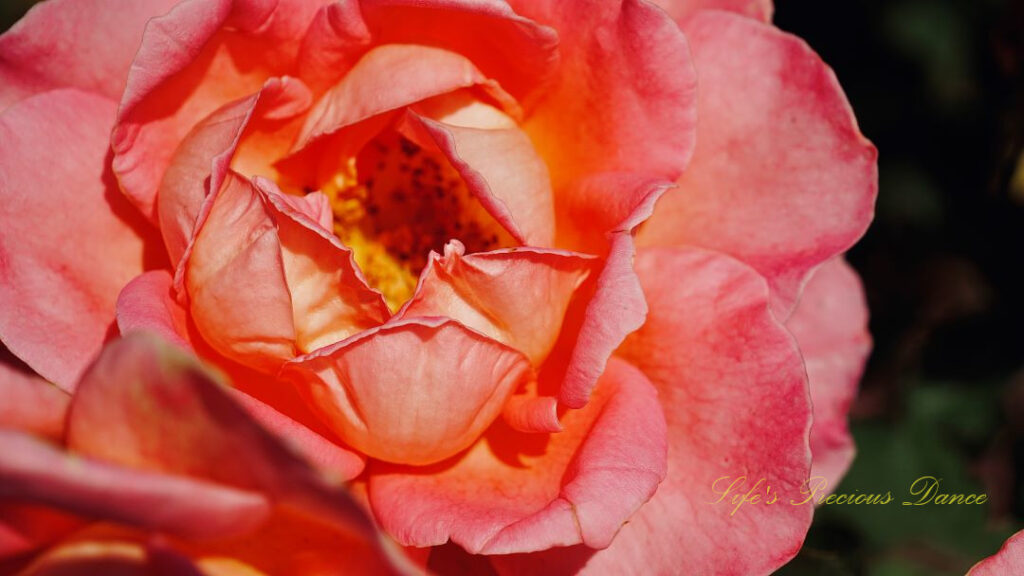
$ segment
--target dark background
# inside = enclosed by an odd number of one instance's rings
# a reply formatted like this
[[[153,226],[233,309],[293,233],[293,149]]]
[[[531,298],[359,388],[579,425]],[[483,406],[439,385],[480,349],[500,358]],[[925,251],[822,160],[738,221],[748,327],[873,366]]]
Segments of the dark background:
[[[819,510],[803,551],[781,574],[962,575],[974,562],[997,551],[1004,539],[1024,523],[1024,276],[1024,2],[1008,0],[862,0],[856,1],[776,0],[776,25],[805,39],[837,72],[865,133],[880,149],[880,192],[875,223],[848,257],[864,279],[871,312],[871,331],[876,344],[851,419],[859,454],[838,492],[892,492],[898,500],[886,506],[825,506]],[[990,502],[983,506],[900,506],[912,481],[924,474],[941,478],[944,492],[987,492]]]
[[[836,71],[854,107],[864,132],[880,149],[880,193],[875,223],[848,257],[864,279],[872,314],[871,331],[876,343],[851,420],[859,454],[839,493],[892,493],[898,500],[886,506],[827,506],[820,508],[803,550],[795,561],[778,573],[791,576],[810,574],[893,576],[962,574],[976,561],[995,552],[1006,537],[1024,524],[1024,273],[1024,0],[776,0],[776,25],[805,39]],[[923,474],[941,478],[944,491],[987,493],[990,501],[984,506],[899,506],[909,485]],[[6,29],[34,2],[30,0],[0,0],[0,30]]]

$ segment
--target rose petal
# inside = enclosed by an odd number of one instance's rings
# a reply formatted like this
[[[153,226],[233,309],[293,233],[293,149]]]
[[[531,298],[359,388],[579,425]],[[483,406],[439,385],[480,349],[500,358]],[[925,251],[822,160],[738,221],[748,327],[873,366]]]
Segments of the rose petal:
[[[556,190],[578,177],[593,172],[631,170],[673,180],[680,175],[693,151],[696,123],[696,94],[695,75],[683,34],[664,12],[645,2],[631,0],[595,2],[580,0],[517,0],[510,3],[518,13],[559,30],[561,62],[560,76],[525,123],[525,129],[548,164]]]
[[[427,464],[443,459],[468,447],[499,414],[505,401],[513,391],[532,375],[527,359],[517,352],[447,319],[415,319],[392,322],[288,363],[282,371],[281,377],[293,382],[322,420],[352,446],[372,457],[393,461]]]
[[[258,375],[239,374],[233,366],[227,365],[222,368],[248,390],[229,389],[233,398],[255,421],[280,438],[319,469],[345,480],[353,478],[361,472],[365,464],[363,458],[323,436],[321,430],[312,430],[304,423],[280,411],[292,408],[287,402],[280,402],[282,394],[266,395],[259,399],[249,394],[266,392],[253,385]],[[118,301],[118,316],[122,334],[140,330],[154,332],[170,342],[192,352],[193,346],[178,334],[177,322],[185,322],[185,311],[170,297],[171,279],[168,273],[162,271],[144,274],[128,285]],[[282,405],[275,407],[266,403],[276,401]]]
[[[810,270],[848,248],[862,235],[871,220],[877,188],[877,151],[858,131],[851,109],[831,70],[799,39],[751,19],[720,12],[702,12],[685,23],[699,77],[698,106],[700,111],[698,148],[688,169],[679,182],[680,190],[667,196],[638,235],[638,246],[697,245],[725,252],[751,265],[769,280],[773,291],[773,311],[787,317]]]
[[[1020,531],[1010,537],[996,554],[977,563],[969,571],[967,576],[1004,576],[1021,573],[1024,569],[1024,531]]]
[[[5,279],[0,285],[0,337],[10,350],[48,380],[69,391],[112,330],[115,300],[122,287],[146,268],[163,266],[163,257],[146,249],[158,247],[158,236],[122,197],[106,167],[109,129],[114,117],[114,104],[107,99],[74,90],[58,90],[29,98],[6,110],[0,118],[0,275]],[[60,155],[53,156],[54,142],[62,143]]]
[[[554,30],[537,24],[515,14],[506,3],[495,0],[363,0],[332,3],[318,13],[304,42],[301,57],[303,77],[320,84],[328,84],[342,77],[365,52],[374,46],[393,44],[430,46],[465,55],[489,78],[493,78],[518,100],[525,101],[547,82],[557,64],[557,35]]]
[[[345,489],[323,477],[277,439],[258,425],[192,358],[146,334],[134,333],[110,344],[84,378],[69,412],[66,440],[70,450],[116,464],[177,475],[193,476],[265,495],[275,503],[283,503],[320,522],[372,542],[376,537],[368,520]]]
[[[145,24],[150,18],[163,14],[173,6],[177,0],[54,0],[37,4],[19,21],[0,37],[0,111],[20,100],[42,92],[62,88],[77,88],[115,99],[121,96],[132,59],[139,45]]]
[[[66,441],[69,449],[88,456],[128,467],[195,476],[243,489],[279,497],[302,487],[288,485],[288,476],[302,478],[306,473],[303,464],[251,420],[245,411],[234,402],[199,365],[182,352],[146,334],[133,333],[109,345],[84,378],[73,400],[67,423]]]
[[[199,334],[220,354],[248,366],[273,373],[282,362],[296,355],[296,334],[291,296],[288,289],[277,229],[262,198],[252,184],[237,177],[231,177],[211,203],[209,215],[196,235],[189,260],[185,264],[184,284],[190,301],[190,312]]]
[[[201,481],[149,472],[136,471],[63,453],[51,445],[17,432],[0,430],[0,450],[5,456],[0,462],[0,497],[27,503],[43,504],[81,515],[97,517],[148,528],[168,531],[190,537],[224,537],[246,533],[263,522],[269,511],[268,502],[258,494]]]
[[[340,480],[351,480],[360,474],[365,466],[365,458],[360,454],[347,450],[296,420],[283,414],[269,405],[239,390],[231,389],[229,393],[238,405],[244,408],[250,417],[289,446],[294,451],[302,456],[320,471],[328,473]]]
[[[154,332],[166,340],[185,349],[192,349],[188,329],[188,312],[174,299],[171,274],[165,270],[145,272],[127,284],[119,296],[116,305],[116,313],[118,328],[122,334],[140,330]]]
[[[400,318],[443,316],[457,320],[464,325],[522,352],[537,366],[542,363],[558,337],[566,310],[577,289],[590,272],[594,263],[592,258],[572,253],[530,248],[523,248],[465,255],[461,243],[453,242],[446,247],[444,256],[433,254],[421,276],[417,292],[398,314]]]
[[[700,10],[719,10],[733,12],[770,23],[774,8],[772,0],[651,0],[657,5],[664,9],[676,22],[682,22]]]
[[[315,140],[371,118],[429,98],[471,86],[480,85],[494,93],[498,99],[506,100],[499,87],[480,73],[467,58],[459,54],[436,48],[414,45],[385,45],[370,50],[356,64],[313,108],[294,148],[295,152],[306,147]]]
[[[847,415],[857,389],[871,345],[868,329],[868,311],[863,288],[855,271],[840,257],[825,264],[815,272],[805,287],[800,301],[786,325],[799,344],[808,374],[814,417],[810,438],[810,445],[813,457],[812,477],[825,477],[829,487],[836,487],[852,461],[854,454],[854,445],[847,426]]]
[[[73,538],[60,543],[41,554],[23,571],[18,572],[19,576],[64,576],[70,574],[103,574],[107,576],[144,576],[155,573],[147,560],[147,552],[143,544],[134,539],[109,537],[97,538],[77,535]]]
[[[565,415],[565,431],[551,436],[523,435],[497,424],[466,456],[423,469],[371,463],[369,490],[371,505],[381,525],[402,544],[419,546],[440,545],[450,539],[472,553],[499,554],[530,551],[581,543],[598,548],[607,546],[623,524],[653,493],[665,474],[665,429],[654,388],[638,370],[621,361],[612,361],[591,403],[583,410]]]
[[[185,284],[191,301],[191,313],[199,332],[219,353],[254,368],[274,372],[283,361],[343,339],[382,322],[390,314],[380,294],[368,288],[352,260],[351,251],[340,244],[339,240],[290,206],[270,182],[258,179],[254,185],[235,177],[210,201],[212,207],[196,236],[186,268]],[[260,315],[252,315],[253,309],[261,309]]]
[[[179,3],[168,15],[153,20],[147,25],[140,48],[131,68],[112,138],[114,153],[113,168],[126,194],[146,216],[155,219],[157,190],[174,152],[191,129],[224,104],[257,93],[267,79],[286,75],[294,66],[302,36],[316,12],[328,0],[193,0]]]
[[[175,547],[194,560],[203,573],[212,576],[226,576],[292,574],[337,574],[371,576],[385,576],[395,574],[424,574],[422,570],[412,570],[409,562],[401,557],[395,545],[386,546],[384,550],[368,544],[366,540],[328,527],[297,514],[281,511],[258,531],[241,539],[216,542],[176,542]]]
[[[640,251],[636,266],[652,312],[646,324],[623,345],[622,354],[637,364],[657,387],[668,425],[668,476],[652,499],[624,526],[609,548],[589,556],[585,550],[573,549],[538,555],[494,559],[501,573],[533,574],[566,564],[585,565],[582,573],[601,574],[631,573],[637,565],[652,573],[717,574],[766,574],[782,565],[798,552],[811,521],[812,505],[790,505],[791,499],[804,500],[801,492],[811,465],[807,441],[811,410],[801,358],[794,341],[768,309],[768,289],[758,273],[720,254],[693,249]],[[761,502],[743,505],[733,514],[732,494],[720,503],[721,478],[750,477],[743,494],[763,477],[779,500],[773,505]]]
[[[594,223],[607,231],[602,242],[584,242],[589,246],[599,249],[605,259],[604,266],[592,285],[593,295],[582,299],[582,308],[570,309],[563,331],[563,337],[549,359],[549,368],[560,381],[559,402],[570,409],[584,406],[609,357],[628,335],[643,324],[647,311],[641,287],[633,269],[634,247],[633,232],[638,225],[649,217],[657,200],[670,187],[667,183],[633,174],[601,174],[580,181],[570,188],[570,196],[578,198],[579,215],[593,216]],[[597,205],[590,200],[602,197],[619,196],[601,209],[583,208]],[[604,226],[609,222],[617,222],[610,230]]]
[[[68,394],[40,377],[0,359],[0,397],[3,401],[0,405],[0,427],[9,428],[58,440],[63,437],[64,418],[70,398]]]
[[[337,237],[294,207],[295,201],[289,201],[268,181],[258,178],[255,183],[276,223],[285,275],[292,302],[298,349],[307,352],[338,342],[355,333],[380,324],[391,315],[381,294],[369,288],[354,262],[351,250],[341,244]]]
[[[7,570],[11,567],[4,561],[9,559],[16,564],[20,555],[23,560],[26,553],[61,539],[74,530],[81,528],[85,520],[75,516],[57,511],[44,506],[6,501],[0,504],[0,570]]]
[[[211,190],[219,191],[232,165],[245,164],[253,174],[254,165],[262,164],[261,174],[272,175],[270,166],[286,151],[297,129],[283,130],[279,122],[305,110],[311,105],[309,92],[302,82],[291,77],[269,79],[258,93],[226,104],[195,125],[184,138],[171,160],[161,182],[157,199],[160,228],[172,261],[176,265],[182,259],[199,223],[204,200]],[[277,153],[267,150],[266,137],[257,151],[247,141],[259,130],[273,132],[277,139]]]
[[[414,141],[421,142],[426,139],[443,153],[484,208],[522,244],[536,246],[550,246],[554,239],[555,231],[553,198],[546,166],[527,137],[515,124],[513,120],[498,110],[474,100],[468,103],[455,97],[435,100],[423,112],[434,112],[434,119],[410,112],[406,118],[413,128]]]

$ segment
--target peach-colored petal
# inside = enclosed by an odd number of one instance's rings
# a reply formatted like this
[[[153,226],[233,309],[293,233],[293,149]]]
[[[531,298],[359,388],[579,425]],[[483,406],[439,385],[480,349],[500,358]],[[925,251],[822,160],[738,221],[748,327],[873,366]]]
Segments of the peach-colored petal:
[[[801,491],[811,466],[808,445],[811,409],[801,357],[793,339],[770,312],[768,288],[757,272],[721,254],[693,249],[640,251],[636,267],[652,312],[646,324],[623,345],[622,354],[637,364],[657,387],[668,425],[668,475],[652,499],[624,526],[609,548],[592,555],[581,549],[554,550],[542,555],[494,559],[502,573],[535,574],[574,564],[586,574],[633,573],[638,565],[651,574],[768,574],[789,560],[800,549],[812,515],[812,505],[790,505],[791,499],[803,500]],[[741,493],[753,490],[759,501],[743,505],[734,513],[733,492],[720,502],[721,492],[738,477],[746,477]]]
[[[119,98],[125,85],[130,64],[139,46],[145,24],[149,19],[167,12],[178,0],[53,0],[37,4],[18,22],[0,37],[0,111],[20,100],[39,93],[60,88],[77,88],[115,99]]]
[[[561,63],[559,79],[537,104],[536,112],[527,119],[524,127],[550,168],[556,190],[580,176],[594,172],[631,170],[674,181],[685,168],[694,147],[696,120],[696,80],[685,38],[677,25],[659,8],[639,0],[516,0],[510,3],[518,13],[559,30]]]
[[[340,341],[355,333],[380,324],[391,315],[381,294],[369,288],[360,271],[356,268],[351,251],[340,243],[335,235],[294,207],[298,204],[295,200],[289,201],[268,181],[257,178],[256,184],[277,227],[285,278],[291,297],[296,335],[296,346],[300,351],[309,352]]]
[[[280,121],[304,111],[311,105],[308,89],[298,80],[286,77],[269,79],[258,93],[226,104],[195,125],[184,138],[171,160],[161,182],[157,199],[160,227],[173,264],[177,265],[185,253],[199,220],[203,203],[209,193],[220,189],[233,163],[253,163],[254,159],[241,157],[251,155],[243,146],[243,139],[255,130],[280,130]],[[279,158],[262,150],[263,164],[269,166]],[[291,143],[279,144],[279,154],[283,154]]]
[[[9,428],[58,440],[63,437],[65,414],[70,398],[67,393],[38,376],[0,359],[0,396],[3,400],[0,404],[0,428]]]
[[[657,5],[664,9],[677,22],[682,22],[701,10],[719,10],[733,12],[770,23],[774,8],[772,0],[651,0]]]
[[[199,333],[220,354],[248,366],[273,373],[282,362],[296,355],[296,331],[293,318],[293,308],[281,255],[281,244],[274,221],[269,215],[264,201],[251,183],[238,177],[230,177],[216,197],[212,197],[209,215],[196,235],[189,260],[184,263],[184,283],[189,299],[191,316]]]
[[[421,277],[417,292],[399,313],[397,317],[442,316],[451,318],[523,353],[537,366],[543,362],[559,334],[564,316],[573,296],[594,265],[593,258],[572,253],[530,248],[516,248],[493,252],[464,255],[462,245],[456,241],[447,245],[443,256],[433,254]]]
[[[498,0],[344,0],[323,8],[314,21],[304,42],[301,57],[303,78],[317,84],[329,84],[343,76],[365,52],[375,46],[390,44],[405,44],[435,47],[464,55],[489,78],[493,78],[518,100],[525,101],[543,87],[557,65],[557,35],[554,30],[537,24],[515,14],[506,3]]]
[[[204,339],[219,353],[252,367],[273,372],[287,359],[335,342],[382,322],[389,314],[381,296],[367,287],[352,261],[351,252],[332,235],[292,207],[268,181],[258,179],[255,185],[233,176],[218,195],[210,198],[211,209],[195,237],[189,261],[185,262],[185,284],[191,303],[191,315]]]
[[[472,553],[501,554],[531,551],[580,543],[597,548],[607,547],[624,523],[653,493],[665,474],[665,428],[653,386],[636,368],[617,360],[610,363],[592,402],[583,410],[571,412],[564,417],[565,431],[554,435],[524,435],[497,424],[474,448],[460,458],[423,468],[371,464],[369,490],[371,505],[381,525],[402,544],[421,546],[444,544],[449,538]]]
[[[174,297],[171,274],[164,269],[145,273],[130,281],[121,292],[116,303],[116,315],[119,331],[123,334],[138,330],[154,332],[166,340],[185,349],[192,349],[188,329],[188,312]]]
[[[773,309],[784,319],[789,314],[807,275],[818,265],[846,250],[862,235],[871,220],[877,188],[877,150],[860,134],[848,103],[832,71],[802,41],[765,24],[733,14],[709,11],[697,14],[685,24],[698,73],[698,143],[692,162],[679,182],[680,190],[667,196],[638,235],[639,246],[696,245],[725,252],[749,264],[768,279],[773,290]]]
[[[126,194],[146,216],[156,219],[156,196],[159,185],[177,147],[193,127],[224,104],[257,93],[268,78],[281,77],[293,72],[300,42],[315,13],[328,0],[188,0],[179,4],[167,15],[150,21],[130,71],[112,139],[114,153],[113,168]]]
[[[429,117],[410,112],[406,118],[413,130],[413,140],[441,150],[482,206],[522,244],[536,246],[551,246],[555,236],[554,205],[547,168],[530,141],[510,117],[493,107],[468,99],[464,93],[427,102],[421,108]]]
[[[813,457],[812,477],[825,477],[829,487],[836,487],[852,461],[854,454],[854,445],[848,429],[847,415],[872,344],[868,328],[868,311],[863,288],[855,271],[840,257],[821,266],[807,283],[800,301],[786,324],[800,346],[808,375],[814,415],[810,438],[810,445]]]
[[[295,151],[305,148],[313,141],[352,125],[420,101],[460,89],[480,85],[494,93],[497,98],[506,100],[497,84],[483,76],[465,56],[437,48],[413,45],[382,45],[367,52],[356,64],[312,109],[295,146]]]
[[[244,533],[258,526],[269,513],[268,501],[259,494],[202,481],[150,472],[137,471],[66,454],[51,445],[19,432],[0,430],[0,451],[4,456],[0,461],[0,495],[9,500],[46,505],[85,516],[99,517],[124,523],[171,532],[191,537],[220,537]]]
[[[643,324],[647,309],[639,282],[633,270],[633,260],[635,252],[633,233],[637,226],[649,217],[657,200],[669,187],[668,183],[634,174],[601,174],[580,181],[569,189],[572,197],[579,198],[579,215],[593,218],[593,222],[604,230],[605,237],[602,242],[591,242],[586,245],[599,249],[604,257],[604,267],[592,283],[592,297],[583,299],[581,307],[570,309],[562,339],[550,361],[552,372],[560,373],[559,403],[571,408],[579,408],[584,405],[612,353],[627,336]],[[602,208],[593,208],[600,197],[617,197]],[[610,229],[604,226],[615,223]]]
[[[996,554],[977,563],[969,571],[967,576],[1009,576],[1024,573],[1024,531],[1020,531],[1010,537]]]
[[[112,332],[115,300],[122,287],[146,268],[165,265],[160,254],[147,252],[147,247],[159,249],[157,235],[122,197],[106,167],[109,130],[114,118],[114,103],[104,98],[69,89],[49,92],[21,101],[0,115],[0,275],[4,280],[0,284],[0,338],[11,351],[47,379],[70,391],[84,368]],[[60,154],[53,155],[54,142],[62,143]]]
[[[447,319],[419,318],[392,322],[286,364],[281,376],[294,383],[323,421],[351,445],[370,456],[390,461],[426,464],[448,457],[468,447],[499,414],[505,401],[513,391],[531,377],[530,363],[519,353]]]

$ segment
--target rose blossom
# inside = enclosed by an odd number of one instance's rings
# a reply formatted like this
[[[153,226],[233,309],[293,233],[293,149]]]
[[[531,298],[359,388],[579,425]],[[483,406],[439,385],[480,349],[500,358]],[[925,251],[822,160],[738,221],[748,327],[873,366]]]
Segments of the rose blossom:
[[[765,479],[782,498],[796,497],[811,472],[836,481],[853,457],[844,417],[869,345],[860,283],[840,256],[863,232],[872,216],[876,151],[861,135],[833,74],[804,43],[771,27],[766,2],[521,1],[473,0],[146,0],[49,0],[0,38],[0,266],[0,339],[21,360],[72,397],[67,430],[18,402],[9,412],[14,461],[0,476],[19,479],[19,462],[62,455],[27,435],[48,432],[89,459],[205,479],[236,471],[225,451],[206,451],[207,438],[272,434],[298,453],[290,466],[350,481],[381,528],[403,547],[435,549],[429,566],[444,573],[478,560],[503,573],[766,573],[797,552],[813,511],[807,507],[755,505],[734,516],[708,501],[715,478],[739,474]],[[224,371],[231,385],[214,409],[175,428],[134,420],[161,405],[160,384],[178,378],[164,363],[133,360],[145,339],[117,345],[86,371],[105,341],[138,330],[154,332]],[[158,538],[200,538],[139,512],[112,486],[90,506],[61,488],[84,480],[73,470],[58,466],[37,490],[16,489],[8,499],[32,508],[0,528],[23,535],[19,554],[41,549],[63,536],[29,529],[40,513],[102,518]],[[149,368],[103,385],[127,412],[105,423],[95,374],[119,362]],[[74,439],[75,405],[91,405],[96,438],[85,448]],[[292,495],[312,483],[281,473],[254,491]],[[253,450],[251,466],[276,468],[277,453]],[[34,379],[23,394],[61,397]],[[381,563],[394,562],[385,545],[370,544]],[[116,483],[128,489],[145,482],[127,475]],[[233,526],[231,511],[215,512],[222,526]],[[377,537],[356,519],[367,543]]]

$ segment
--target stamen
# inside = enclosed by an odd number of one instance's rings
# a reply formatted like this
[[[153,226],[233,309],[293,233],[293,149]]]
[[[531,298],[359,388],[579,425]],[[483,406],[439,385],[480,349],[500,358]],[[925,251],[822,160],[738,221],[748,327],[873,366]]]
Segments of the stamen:
[[[334,215],[334,233],[354,251],[356,262],[371,285],[381,291],[390,307],[395,311],[412,296],[421,270],[425,267],[431,250],[440,252],[450,239],[459,239],[470,253],[515,245],[515,241],[499,223],[495,222],[469,191],[459,174],[441,154],[428,151],[395,132],[385,132],[364,148],[357,158],[352,158],[322,189],[330,201]]]

